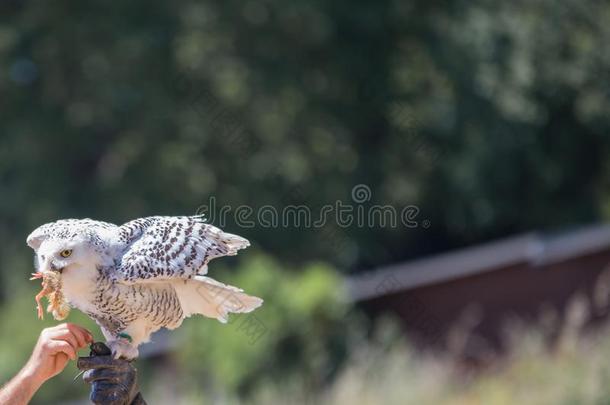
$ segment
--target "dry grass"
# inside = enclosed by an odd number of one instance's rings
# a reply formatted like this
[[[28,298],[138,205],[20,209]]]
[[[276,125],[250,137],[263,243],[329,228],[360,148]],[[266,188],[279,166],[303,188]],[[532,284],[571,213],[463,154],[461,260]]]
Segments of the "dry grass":
[[[575,298],[564,315],[561,333],[553,349],[549,348],[546,328],[559,320],[557,316],[542,317],[540,326],[534,327],[515,322],[508,329],[506,338],[511,348],[508,354],[495,362],[494,366],[474,374],[466,374],[456,365],[455,354],[437,358],[417,354],[405,343],[384,344],[383,340],[361,345],[356,348],[349,364],[335,381],[324,392],[306,393],[288,388],[266,387],[250,403],[296,403],[374,405],[378,404],[491,405],[511,405],[517,403],[537,405],[578,404],[610,404],[610,327],[604,327],[586,334],[582,331],[590,312],[584,299]]]

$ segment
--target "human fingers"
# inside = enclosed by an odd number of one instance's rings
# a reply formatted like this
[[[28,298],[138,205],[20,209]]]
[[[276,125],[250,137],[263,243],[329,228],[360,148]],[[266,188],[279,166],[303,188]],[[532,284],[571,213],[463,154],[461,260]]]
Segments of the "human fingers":
[[[57,325],[53,327],[47,328],[43,330],[43,333],[47,332],[51,333],[59,331],[69,331],[73,333],[77,333],[81,334],[85,336],[86,340],[93,341],[93,336],[91,332],[85,328],[80,326],[73,323],[63,323]]]
[[[66,329],[75,336],[78,342],[80,348],[84,347],[93,341],[93,337],[89,331],[77,325],[70,323],[66,323]]]
[[[72,346],[74,351],[77,352],[81,347],[76,336],[70,332],[66,327],[61,329],[57,329],[49,331],[45,336],[45,339],[50,340],[57,340],[64,341],[68,343]]]
[[[49,354],[54,355],[60,353],[65,353],[71,360],[76,360],[77,356],[76,351],[71,344],[64,340],[52,340],[45,343],[45,348]]]

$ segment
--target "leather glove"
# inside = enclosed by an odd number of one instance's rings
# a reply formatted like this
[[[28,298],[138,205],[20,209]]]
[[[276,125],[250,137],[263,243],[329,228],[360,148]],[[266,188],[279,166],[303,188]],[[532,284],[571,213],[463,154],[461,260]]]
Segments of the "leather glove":
[[[89,357],[79,357],[77,363],[77,367],[84,372],[83,376],[83,380],[87,383],[91,384],[90,400],[97,405],[145,405],[146,403],[139,392],[137,384],[137,371],[131,362],[121,359],[113,359],[109,348],[104,343],[96,342],[90,345],[91,352]]]

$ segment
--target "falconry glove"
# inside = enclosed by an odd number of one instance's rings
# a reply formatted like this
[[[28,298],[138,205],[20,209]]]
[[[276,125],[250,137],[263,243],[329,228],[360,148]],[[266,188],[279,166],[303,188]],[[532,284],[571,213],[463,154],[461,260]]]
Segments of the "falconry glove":
[[[137,371],[130,361],[112,358],[111,350],[103,343],[97,342],[90,346],[91,351],[89,357],[79,357],[77,367],[84,372],[83,376],[83,380],[87,383],[91,384],[90,400],[95,404],[114,405],[145,405],[146,403],[139,392],[137,384]]]

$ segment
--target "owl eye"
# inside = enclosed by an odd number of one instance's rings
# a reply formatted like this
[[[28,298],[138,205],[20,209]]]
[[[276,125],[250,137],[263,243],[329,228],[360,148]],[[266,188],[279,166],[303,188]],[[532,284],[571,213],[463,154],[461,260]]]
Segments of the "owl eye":
[[[71,256],[72,252],[73,251],[68,249],[60,252],[60,256],[64,258]]]

